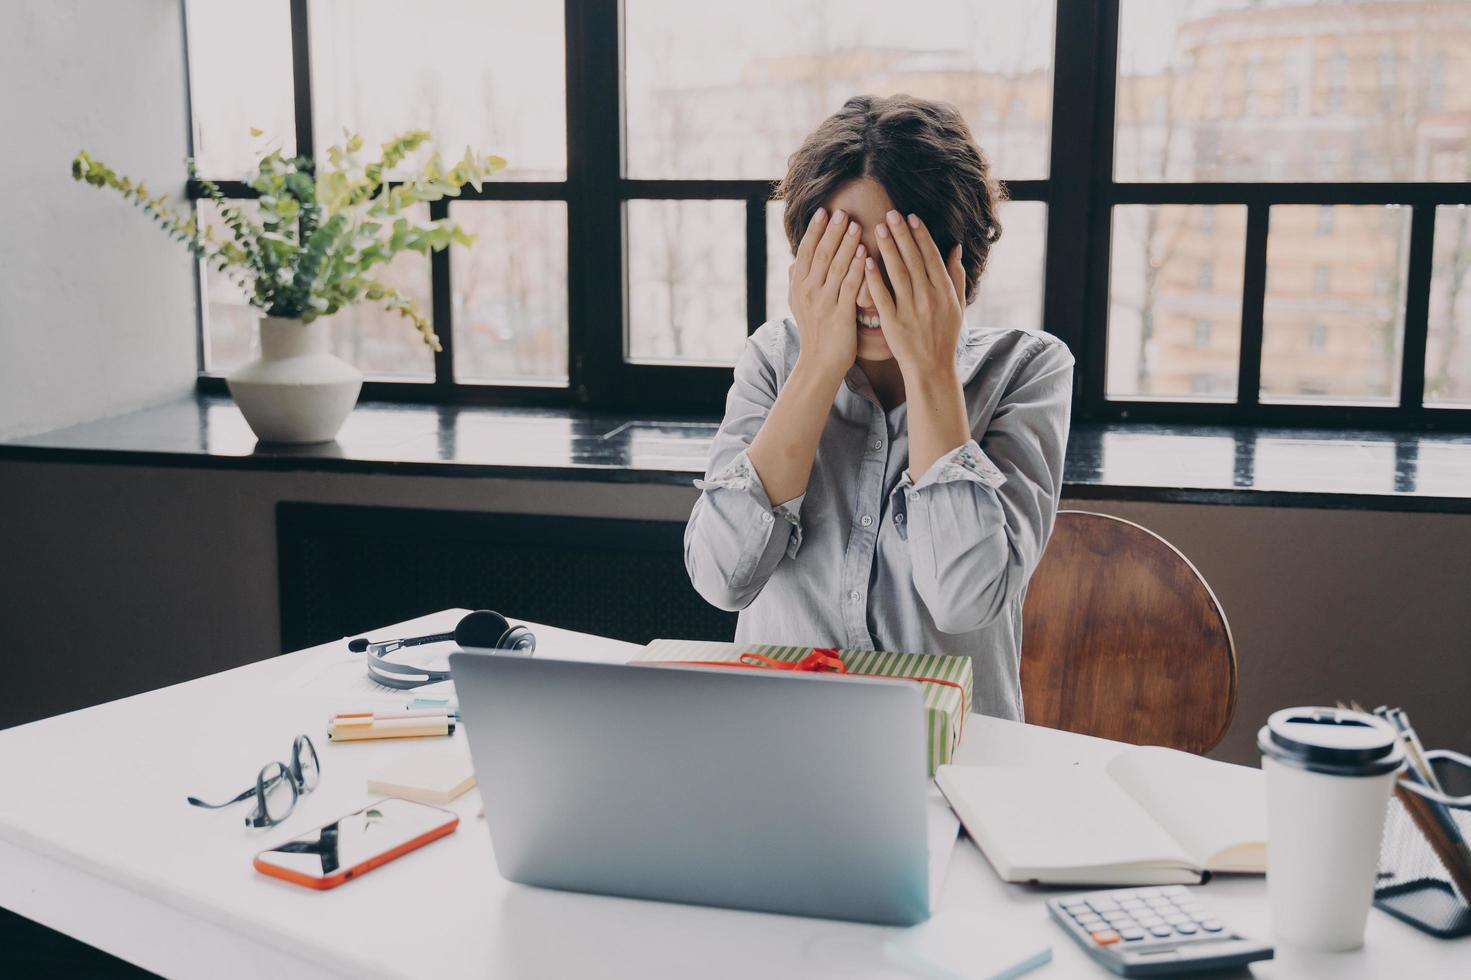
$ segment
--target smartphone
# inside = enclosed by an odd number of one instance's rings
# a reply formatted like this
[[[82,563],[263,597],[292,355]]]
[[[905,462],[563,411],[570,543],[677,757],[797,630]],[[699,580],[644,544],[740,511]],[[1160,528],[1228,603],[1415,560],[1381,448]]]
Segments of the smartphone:
[[[330,889],[455,830],[459,821],[458,814],[425,804],[398,798],[387,798],[276,847],[261,852],[254,858],[254,867],[260,872],[315,889]]]

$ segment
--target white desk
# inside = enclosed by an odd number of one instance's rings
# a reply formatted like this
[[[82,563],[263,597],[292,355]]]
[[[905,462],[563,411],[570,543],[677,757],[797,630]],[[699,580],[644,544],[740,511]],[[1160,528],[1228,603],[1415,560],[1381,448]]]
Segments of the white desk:
[[[391,753],[466,752],[464,737],[409,743],[328,744],[323,720],[343,699],[281,694],[281,686],[307,664],[344,656],[339,642],[0,733],[0,905],[151,970],[174,977],[529,977],[896,977],[879,948],[890,928],[555,892],[509,884],[497,876],[476,790],[450,804],[463,818],[457,833],[332,891],[319,893],[265,877],[250,867],[255,851],[369,803],[364,774]],[[1471,975],[1471,944],[1434,940],[1377,911],[1371,912],[1365,950],[1355,954],[1307,955],[1280,948],[1276,960],[1254,966],[1254,977],[1446,977]],[[1107,976],[1046,920],[1043,890],[1001,883],[972,842],[961,840],[951,860],[940,909],[971,905],[995,929],[1041,931],[1053,944],[1054,959],[1037,977]],[[262,763],[286,758],[294,735],[310,733],[322,757],[323,779],[283,828],[252,832],[243,826],[245,805],[209,813],[185,805],[186,794],[225,796],[248,784]],[[1106,760],[1117,744],[972,715],[959,761],[972,763]],[[1204,885],[1202,897],[1232,926],[1260,937],[1269,936],[1263,879],[1241,878]],[[620,661],[636,646],[536,625],[542,655]],[[451,629],[460,612],[452,610],[374,632],[375,637]]]

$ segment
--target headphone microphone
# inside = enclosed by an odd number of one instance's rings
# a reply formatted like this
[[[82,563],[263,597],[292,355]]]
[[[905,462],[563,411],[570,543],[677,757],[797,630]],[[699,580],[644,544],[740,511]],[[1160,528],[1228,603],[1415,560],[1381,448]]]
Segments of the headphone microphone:
[[[449,671],[395,663],[383,659],[387,654],[404,647],[451,641],[467,652],[486,651],[513,651],[525,656],[533,654],[536,647],[535,635],[524,625],[513,626],[500,614],[490,610],[477,610],[464,616],[452,632],[371,642],[366,638],[354,638],[347,643],[350,651],[371,654],[366,664],[373,679],[383,685],[399,689],[410,689],[451,679]]]

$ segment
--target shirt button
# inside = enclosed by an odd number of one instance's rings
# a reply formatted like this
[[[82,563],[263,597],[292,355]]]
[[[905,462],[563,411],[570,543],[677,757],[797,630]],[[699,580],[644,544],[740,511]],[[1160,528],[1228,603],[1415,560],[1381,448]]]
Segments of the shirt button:
[[[861,598],[861,594],[858,590],[853,590],[848,593],[848,598],[852,601],[859,601]]]
[[[763,513],[761,518],[763,523],[770,524],[774,522],[774,516],[769,512],[765,512],[767,513]]]
[[[884,444],[882,440],[875,440],[873,444],[873,448],[875,451],[882,450]]]
[[[905,516],[902,512],[894,514],[894,521],[896,524],[900,524],[904,523]]]
[[[864,514],[861,518],[860,522],[863,527],[870,527],[873,523],[873,518],[869,515]]]
[[[906,495],[909,500],[913,501],[918,499],[918,491],[911,490],[907,491]]]

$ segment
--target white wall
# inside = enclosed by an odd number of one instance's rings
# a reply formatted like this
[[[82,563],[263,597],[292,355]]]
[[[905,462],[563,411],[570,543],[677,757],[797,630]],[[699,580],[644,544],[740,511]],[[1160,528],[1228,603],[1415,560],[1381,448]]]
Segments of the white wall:
[[[0,438],[41,431],[149,405],[189,392],[198,365],[193,264],[183,248],[117,195],[73,182],[70,161],[80,148],[159,192],[182,187],[187,146],[186,92],[180,0],[23,0],[5,3],[0,23],[0,189]]]

